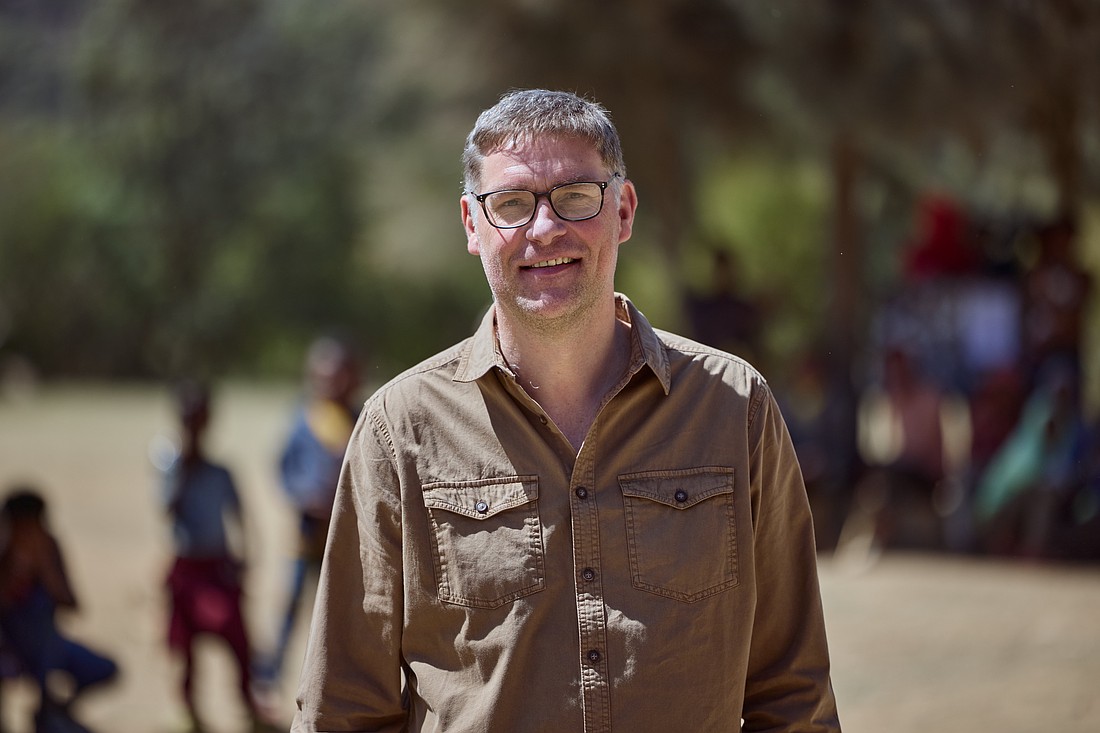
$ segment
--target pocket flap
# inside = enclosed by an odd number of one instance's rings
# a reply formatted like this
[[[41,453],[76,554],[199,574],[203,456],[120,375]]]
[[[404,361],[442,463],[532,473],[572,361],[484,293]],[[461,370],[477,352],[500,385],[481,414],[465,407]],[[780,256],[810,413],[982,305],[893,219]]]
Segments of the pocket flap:
[[[626,496],[652,500],[676,509],[687,509],[715,495],[734,493],[734,472],[732,468],[716,467],[690,469],[655,471],[621,475],[619,479],[621,491]]]
[[[427,507],[449,511],[478,520],[490,518],[504,511],[532,502],[538,498],[538,477],[507,477],[509,478],[454,482],[436,482],[423,485],[424,502]]]

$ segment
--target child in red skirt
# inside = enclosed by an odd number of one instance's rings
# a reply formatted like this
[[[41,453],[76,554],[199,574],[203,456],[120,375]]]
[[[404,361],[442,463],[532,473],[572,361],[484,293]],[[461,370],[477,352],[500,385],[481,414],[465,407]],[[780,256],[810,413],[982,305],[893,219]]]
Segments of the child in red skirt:
[[[209,634],[222,638],[232,651],[238,670],[241,699],[256,727],[259,723],[256,706],[251,693],[251,651],[241,606],[243,571],[243,518],[240,499],[232,477],[226,469],[207,460],[201,442],[209,417],[209,393],[203,386],[188,382],[180,387],[177,394],[182,444],[178,455],[165,474],[164,503],[172,525],[175,558],[167,581],[171,600],[168,642],[171,650],[181,655],[183,663],[182,693],[195,733],[203,730],[194,695],[194,641],[199,634]],[[236,531],[241,550],[233,551],[231,538]]]

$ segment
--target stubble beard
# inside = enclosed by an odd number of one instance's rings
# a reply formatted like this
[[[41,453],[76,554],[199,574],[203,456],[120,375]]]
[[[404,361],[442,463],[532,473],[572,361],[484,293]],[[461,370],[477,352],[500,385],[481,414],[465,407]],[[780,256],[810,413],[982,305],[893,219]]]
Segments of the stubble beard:
[[[517,327],[540,336],[557,338],[575,333],[585,322],[593,317],[598,305],[597,295],[588,287],[578,285],[561,294],[555,296],[549,304],[544,298],[532,298],[519,293],[494,293],[494,299],[507,320]]]

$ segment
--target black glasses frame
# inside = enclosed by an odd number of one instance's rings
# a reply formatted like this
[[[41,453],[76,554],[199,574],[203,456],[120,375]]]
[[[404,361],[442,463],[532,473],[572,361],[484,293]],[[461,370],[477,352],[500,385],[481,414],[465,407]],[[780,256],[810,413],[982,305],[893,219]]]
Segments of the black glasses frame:
[[[606,181],[573,181],[559,184],[544,192],[535,192],[524,189],[502,189],[478,194],[471,191],[466,192],[475,198],[480,205],[487,221],[494,227],[500,229],[513,229],[525,226],[532,221],[538,209],[538,201],[539,197],[545,197],[556,216],[565,221],[575,222],[584,221],[596,217],[602,212],[605,191],[614,180],[621,177],[620,173],[616,172]],[[594,184],[600,187],[601,194],[600,205],[596,212],[588,216],[577,218],[572,218],[564,216],[555,208],[551,193],[561,188],[578,184]],[[486,198],[495,194],[507,192],[519,192],[530,193],[535,196],[535,204],[532,208],[530,217],[521,223],[507,226],[497,225],[488,211],[485,202]]]

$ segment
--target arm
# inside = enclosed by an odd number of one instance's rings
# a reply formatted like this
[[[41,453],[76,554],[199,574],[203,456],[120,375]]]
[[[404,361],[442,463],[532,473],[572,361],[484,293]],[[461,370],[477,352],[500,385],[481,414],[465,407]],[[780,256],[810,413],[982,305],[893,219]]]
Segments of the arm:
[[[802,733],[831,733],[840,730],[829,674],[830,667],[817,573],[815,544],[808,502],[798,462],[785,425],[769,390],[765,387],[754,398],[758,403],[750,418],[751,473],[754,533],[754,558],[758,600],[753,626],[743,714],[745,731],[798,731]]]
[[[40,562],[40,579],[47,592],[57,606],[76,610],[78,605],[76,597],[69,581],[61,549],[55,538],[48,534],[43,533],[43,552]]]
[[[250,557],[249,546],[250,542],[249,529],[241,499],[236,483],[227,469],[225,475],[227,487],[225,514],[227,541],[231,557],[235,560],[239,572],[248,567]]]
[[[408,715],[402,703],[401,642],[403,610],[401,495],[392,443],[381,419],[366,411],[353,435],[340,480],[317,595],[309,641],[297,698],[298,710],[292,729],[293,733],[311,733],[334,730],[404,732]]]

